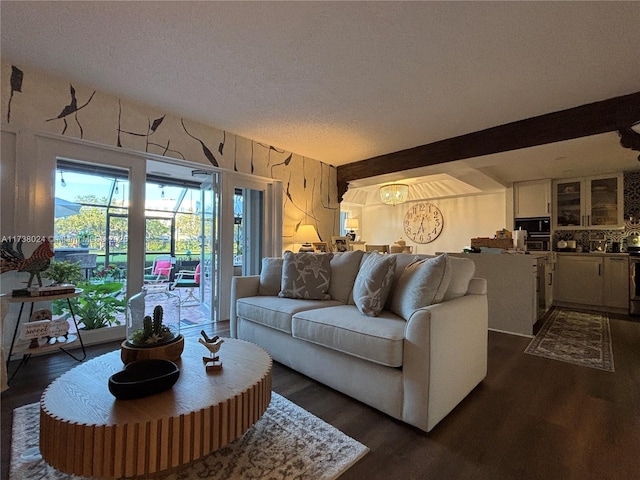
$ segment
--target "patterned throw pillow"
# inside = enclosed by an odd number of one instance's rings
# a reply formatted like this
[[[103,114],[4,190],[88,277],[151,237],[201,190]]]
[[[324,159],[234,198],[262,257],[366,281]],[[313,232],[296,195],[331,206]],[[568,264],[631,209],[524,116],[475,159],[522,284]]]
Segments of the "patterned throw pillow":
[[[415,310],[433,304],[440,303],[443,299],[451,280],[451,260],[445,253],[436,257],[417,260],[408,265],[395,286],[391,299],[391,311],[407,320]]]
[[[260,275],[259,291],[259,295],[268,296],[277,296],[281,288],[281,284],[283,265],[283,259],[276,257],[267,257],[262,259],[262,267]]]
[[[360,312],[368,316],[378,316],[382,311],[389,293],[394,276],[397,259],[395,255],[383,255],[374,251],[364,260],[356,278],[353,289],[353,295],[355,303]]]
[[[324,253],[320,254],[304,252],[294,253],[290,251],[285,251],[283,257],[283,264],[280,297],[303,299],[330,300],[330,296],[328,292],[330,284],[331,271],[330,262],[333,257],[333,253]]]

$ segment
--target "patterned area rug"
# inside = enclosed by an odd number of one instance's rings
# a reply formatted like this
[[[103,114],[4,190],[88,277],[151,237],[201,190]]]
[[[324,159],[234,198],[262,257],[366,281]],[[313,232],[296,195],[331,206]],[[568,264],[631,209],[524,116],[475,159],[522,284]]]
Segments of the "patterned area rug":
[[[538,333],[525,350],[525,353],[612,372],[614,371],[614,364],[608,314],[604,313],[572,310],[560,308],[554,308]]]
[[[225,479],[270,479],[331,480],[339,476],[370,450],[366,447],[273,391],[271,403],[263,417],[239,439],[224,448],[177,472],[155,478],[166,480]],[[85,478],[61,473],[44,462],[39,453],[39,407],[37,402],[14,410],[11,465],[9,480],[74,480]]]

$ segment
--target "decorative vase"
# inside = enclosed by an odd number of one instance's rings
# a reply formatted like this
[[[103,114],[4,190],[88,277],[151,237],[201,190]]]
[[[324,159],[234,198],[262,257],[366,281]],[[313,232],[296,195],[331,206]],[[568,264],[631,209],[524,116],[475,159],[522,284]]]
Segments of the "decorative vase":
[[[400,239],[396,241],[393,245],[390,246],[390,253],[402,253],[405,249],[406,245],[406,241],[404,241],[401,237]]]
[[[121,346],[121,356],[123,363],[127,364],[138,360],[155,359],[178,360],[184,348],[184,339],[180,332],[180,299],[178,295],[168,289],[168,284],[159,284],[157,285],[145,285],[141,292],[132,297],[127,304],[127,318],[126,339]]]

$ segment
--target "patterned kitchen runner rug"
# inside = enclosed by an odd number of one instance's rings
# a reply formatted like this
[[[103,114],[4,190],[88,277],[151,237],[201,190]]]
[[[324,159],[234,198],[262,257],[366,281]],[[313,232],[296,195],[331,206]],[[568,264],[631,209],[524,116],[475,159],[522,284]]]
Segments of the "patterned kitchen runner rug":
[[[272,391],[272,400],[263,417],[240,438],[189,466],[176,472],[154,478],[165,480],[178,480],[283,479],[333,480],[337,478],[367,453],[368,448],[337,429],[276,393]],[[39,405],[34,403],[14,409],[10,473],[9,480],[79,480],[84,478],[59,472],[45,463],[39,453]]]
[[[607,371],[614,372],[614,364],[609,321],[607,313],[574,310],[556,307],[550,312],[548,317],[538,333],[527,347],[525,353]]]

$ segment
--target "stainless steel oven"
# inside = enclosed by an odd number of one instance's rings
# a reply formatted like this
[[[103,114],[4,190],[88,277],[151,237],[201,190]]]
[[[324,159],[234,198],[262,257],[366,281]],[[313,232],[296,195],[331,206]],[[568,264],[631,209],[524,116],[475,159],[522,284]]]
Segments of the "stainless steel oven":
[[[551,251],[550,244],[550,237],[538,237],[530,238],[528,237],[525,242],[527,251]]]

